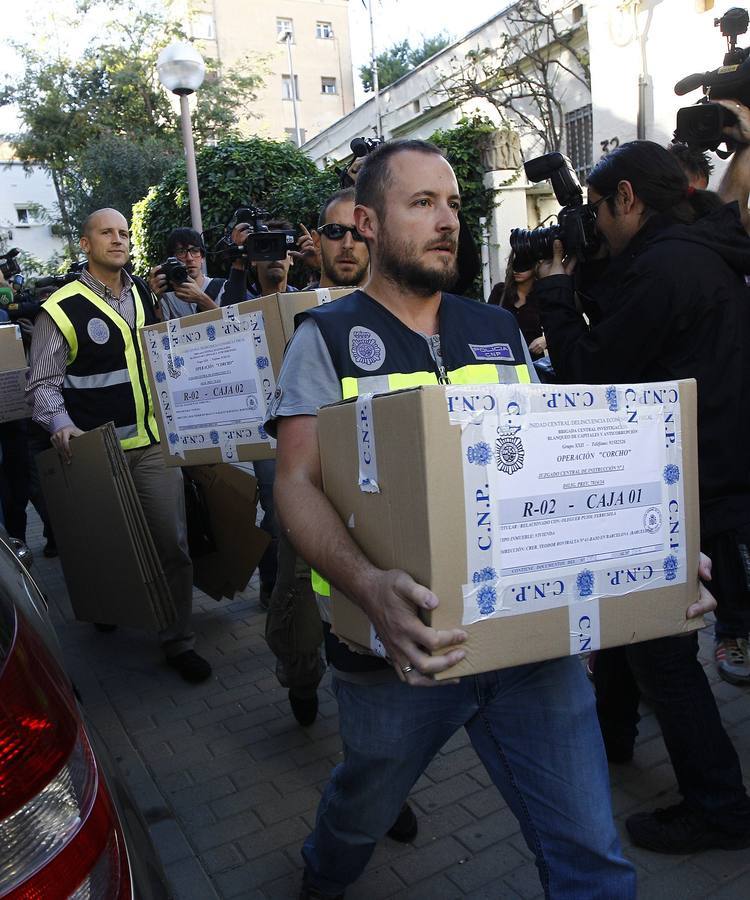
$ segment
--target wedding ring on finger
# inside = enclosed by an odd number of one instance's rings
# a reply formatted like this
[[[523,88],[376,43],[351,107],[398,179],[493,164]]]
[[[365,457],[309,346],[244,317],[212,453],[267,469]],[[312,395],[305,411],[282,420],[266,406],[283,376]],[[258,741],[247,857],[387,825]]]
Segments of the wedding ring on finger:
[[[401,666],[401,670],[404,675],[406,675],[414,670],[413,666],[409,665],[405,665],[407,666]]]

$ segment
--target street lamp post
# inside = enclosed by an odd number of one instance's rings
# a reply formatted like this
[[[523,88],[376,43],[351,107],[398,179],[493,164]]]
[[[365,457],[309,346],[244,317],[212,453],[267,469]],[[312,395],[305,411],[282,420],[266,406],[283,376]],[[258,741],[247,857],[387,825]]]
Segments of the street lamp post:
[[[162,50],[157,60],[157,70],[161,84],[180,98],[181,127],[186,163],[189,200],[192,226],[199,234],[203,232],[194,144],[188,96],[199,89],[203,82],[205,74],[205,64],[197,50],[189,43],[175,42]]]
[[[298,115],[296,87],[291,45],[293,40],[293,33],[289,30],[285,30],[281,36],[281,40],[285,41],[287,45],[289,67],[290,79],[290,87],[292,103],[295,133],[295,138],[297,147],[301,147],[302,142]]]

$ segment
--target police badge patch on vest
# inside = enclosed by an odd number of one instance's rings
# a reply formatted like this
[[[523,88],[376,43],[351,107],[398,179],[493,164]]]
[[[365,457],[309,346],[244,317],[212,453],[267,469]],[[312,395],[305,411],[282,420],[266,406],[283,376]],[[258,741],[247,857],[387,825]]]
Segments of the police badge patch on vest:
[[[94,317],[87,323],[87,332],[92,341],[98,345],[102,345],[106,344],[110,336],[110,331],[108,326],[104,320]]]
[[[468,344],[476,360],[487,361],[514,361],[514,356],[509,344],[505,343],[479,344]]]
[[[386,354],[385,346],[381,338],[370,329],[360,326],[354,326],[349,332],[349,350],[351,360],[361,369],[372,372],[381,368],[385,360]]]

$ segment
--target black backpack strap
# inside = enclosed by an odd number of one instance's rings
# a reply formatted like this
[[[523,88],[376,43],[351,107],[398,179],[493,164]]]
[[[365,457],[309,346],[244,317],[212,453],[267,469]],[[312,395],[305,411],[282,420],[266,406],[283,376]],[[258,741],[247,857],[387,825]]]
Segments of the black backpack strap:
[[[211,300],[216,301],[225,283],[225,279],[219,278],[211,278],[208,284],[203,289],[205,294],[209,296]]]

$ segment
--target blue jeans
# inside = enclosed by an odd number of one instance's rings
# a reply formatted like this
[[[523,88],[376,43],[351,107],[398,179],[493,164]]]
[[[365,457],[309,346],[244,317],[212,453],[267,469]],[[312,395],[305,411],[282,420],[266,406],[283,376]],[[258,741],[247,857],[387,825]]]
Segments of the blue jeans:
[[[607,765],[595,713],[594,698],[577,658],[566,658],[462,678],[459,683],[418,689],[399,682],[376,685],[355,684],[334,676],[333,684],[338,701],[344,761],[335,768],[319,804],[315,829],[303,846],[307,882],[324,894],[337,895],[361,875],[378,841],[392,825],[415,782],[449,737],[463,725],[486,769],[520,823],[527,844],[533,853],[547,898],[619,900],[635,897],[635,871],[622,856],[612,817]]]

